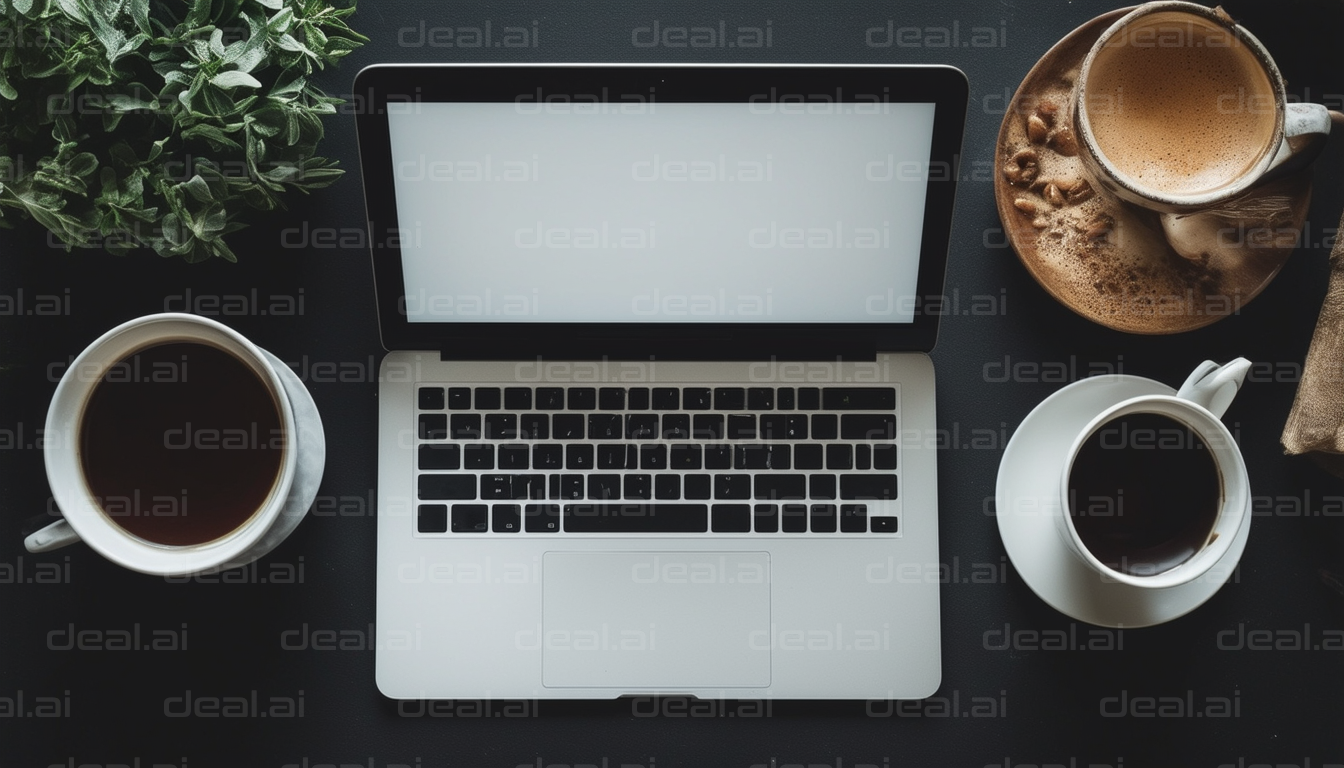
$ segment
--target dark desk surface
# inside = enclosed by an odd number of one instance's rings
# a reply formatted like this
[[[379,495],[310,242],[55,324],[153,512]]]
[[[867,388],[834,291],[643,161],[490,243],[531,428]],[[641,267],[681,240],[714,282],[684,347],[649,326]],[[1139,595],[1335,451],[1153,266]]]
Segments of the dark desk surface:
[[[1344,201],[1344,143],[1335,138],[1316,168],[1316,192],[1302,246],[1267,291],[1237,314],[1201,331],[1169,337],[1132,337],[1094,325],[1055,303],[1033,282],[1004,241],[985,174],[960,186],[946,290],[952,297],[996,297],[998,313],[948,315],[936,351],[939,423],[951,443],[940,456],[941,552],[952,578],[943,587],[943,686],[926,702],[775,703],[771,706],[640,702],[399,705],[376,692],[372,650],[292,650],[305,631],[334,630],[347,646],[366,648],[374,610],[375,370],[380,357],[352,117],[330,120],[325,148],[353,172],[336,185],[256,223],[234,240],[241,264],[202,264],[54,249],[33,225],[0,236],[0,291],[10,302],[57,296],[62,315],[0,316],[0,700],[0,766],[319,766],[720,765],[937,766],[1286,764],[1316,768],[1344,758],[1344,483],[1280,452],[1278,442],[1325,285],[1326,257]],[[19,528],[50,502],[40,450],[32,449],[62,364],[108,327],[144,313],[213,306],[214,297],[242,295],[249,314],[219,317],[292,365],[306,379],[327,424],[328,461],[317,507],[292,537],[258,565],[226,576],[177,583],[123,571],[81,545],[40,557],[23,552]],[[1240,439],[1250,472],[1257,514],[1238,573],[1206,606],[1170,624],[1102,639],[1048,607],[1023,584],[1006,560],[991,508],[996,472],[1006,439],[1035,404],[1066,382],[1095,372],[1123,371],[1176,384],[1199,360],[1240,356],[1258,363],[1226,419]],[[376,61],[769,61],[949,63],[964,69],[972,86],[964,162],[993,169],[994,141],[1006,102],[1034,60],[1071,28],[1111,6],[1046,0],[1007,2],[743,2],[707,7],[607,0],[577,4],[364,0],[353,24],[374,41],[321,78],[332,94],[347,94],[357,68]],[[1339,108],[1344,101],[1344,6],[1337,0],[1228,4],[1276,56],[1295,94]],[[769,50],[636,48],[630,42],[637,27],[719,24],[771,26]],[[413,47],[421,26],[481,26],[537,25],[537,46],[525,49]],[[192,699],[256,697],[258,710],[293,705],[298,717],[177,717]],[[921,46],[868,47],[864,31],[889,24],[920,29]],[[125,631],[180,643],[181,650],[110,651]],[[295,299],[300,313],[280,318],[255,311],[284,296]],[[963,48],[932,47],[956,28]],[[967,46],[974,26],[995,31]]]

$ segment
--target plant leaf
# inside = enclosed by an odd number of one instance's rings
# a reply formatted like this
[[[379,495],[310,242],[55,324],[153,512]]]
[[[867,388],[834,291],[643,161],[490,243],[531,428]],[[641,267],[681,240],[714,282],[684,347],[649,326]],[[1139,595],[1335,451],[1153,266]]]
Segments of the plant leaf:
[[[211,84],[221,88],[247,87],[254,88],[258,88],[262,87],[262,83],[251,75],[245,72],[234,70],[219,73],[210,80]]]

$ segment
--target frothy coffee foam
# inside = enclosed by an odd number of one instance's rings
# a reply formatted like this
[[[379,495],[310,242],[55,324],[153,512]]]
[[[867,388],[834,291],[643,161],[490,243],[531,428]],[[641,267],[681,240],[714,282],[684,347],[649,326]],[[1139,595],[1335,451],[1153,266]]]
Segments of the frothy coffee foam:
[[[1238,179],[1255,165],[1272,142],[1277,120],[1274,87],[1252,52],[1224,28],[1201,28],[1155,14],[1126,28],[1107,46],[1099,50],[1089,71],[1085,101],[1089,122],[1101,153],[1117,170],[1141,186],[1167,194],[1188,195],[1214,191]]]

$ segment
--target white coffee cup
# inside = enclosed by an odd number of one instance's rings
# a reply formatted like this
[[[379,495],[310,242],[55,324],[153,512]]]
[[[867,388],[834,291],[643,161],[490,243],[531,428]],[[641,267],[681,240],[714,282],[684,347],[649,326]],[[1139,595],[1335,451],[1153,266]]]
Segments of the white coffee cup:
[[[1074,438],[1060,475],[1061,514],[1056,517],[1060,534],[1069,550],[1101,578],[1145,589],[1167,589],[1195,581],[1205,575],[1226,554],[1248,513],[1250,498],[1249,482],[1244,460],[1232,435],[1220,418],[1234,398],[1252,364],[1246,359],[1238,358],[1222,366],[1207,360],[1193,371],[1175,395],[1145,395],[1122,401],[1098,414]],[[1162,572],[1141,575],[1119,571],[1102,562],[1085,545],[1075,526],[1070,508],[1070,475],[1079,452],[1090,437],[1115,419],[1135,413],[1153,413],[1170,418],[1192,430],[1209,450],[1218,474],[1220,497],[1217,515],[1205,544],[1183,563]]]
[[[1283,77],[1266,48],[1252,34],[1218,10],[1192,3],[1173,0],[1141,4],[1105,30],[1087,54],[1075,83],[1072,100],[1073,123],[1080,157],[1092,180],[1125,201],[1159,212],[1173,214],[1190,213],[1223,205],[1265,179],[1273,171],[1299,167],[1312,159],[1322,146],[1331,126],[1331,114],[1322,104],[1289,103]],[[1186,191],[1164,190],[1123,171],[1116,158],[1108,157],[1097,135],[1097,120],[1129,110],[1146,118],[1153,107],[1124,101],[1124,92],[1113,99],[1106,90],[1096,94],[1089,89],[1094,81],[1104,79],[1104,69],[1118,67],[1115,52],[1123,49],[1131,61],[1152,55],[1152,49],[1163,47],[1203,51],[1232,50],[1247,79],[1243,87],[1219,97],[1201,118],[1216,121],[1221,117],[1261,114],[1270,127],[1250,163],[1214,188]],[[1182,140],[1209,143],[1193,124]],[[1186,72],[1173,72],[1162,78],[1169,86],[1188,76]],[[1145,154],[1156,154],[1169,148],[1160,146],[1148,148]]]
[[[149,574],[178,576],[225,569],[250,563],[278,545],[301,521],[316,489],[325,457],[324,441],[317,415],[310,399],[296,406],[281,376],[293,375],[277,360],[222,323],[185,313],[164,313],[137,318],[111,329],[83,350],[66,369],[52,399],[46,420],[46,434],[58,438],[45,441],[44,460],[53,498],[64,518],[27,536],[25,546],[31,553],[48,551],[81,540],[112,561],[130,569]],[[281,454],[279,476],[261,506],[238,527],[219,538],[197,545],[172,546],[141,539],[115,523],[99,504],[84,475],[79,454],[81,425],[91,393],[110,367],[141,350],[159,343],[200,342],[223,350],[244,363],[261,381],[279,410]],[[306,434],[299,436],[295,408],[303,410]],[[306,477],[301,488],[296,488],[296,476],[302,468]]]

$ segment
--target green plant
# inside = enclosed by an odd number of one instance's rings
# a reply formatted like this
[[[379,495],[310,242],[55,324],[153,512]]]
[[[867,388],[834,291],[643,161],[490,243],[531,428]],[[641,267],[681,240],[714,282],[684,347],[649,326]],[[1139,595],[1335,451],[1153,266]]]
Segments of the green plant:
[[[313,72],[335,62],[368,40],[345,24],[354,7],[336,8],[324,0],[0,0],[0,226],[11,226],[15,211],[44,225],[67,247],[100,247],[117,254],[143,247],[195,263],[215,256],[237,261],[224,237],[246,226],[238,217],[246,210],[282,208],[284,193],[325,188],[344,173],[315,151],[323,135],[321,116],[334,113],[343,100],[327,96],[310,82]]]

